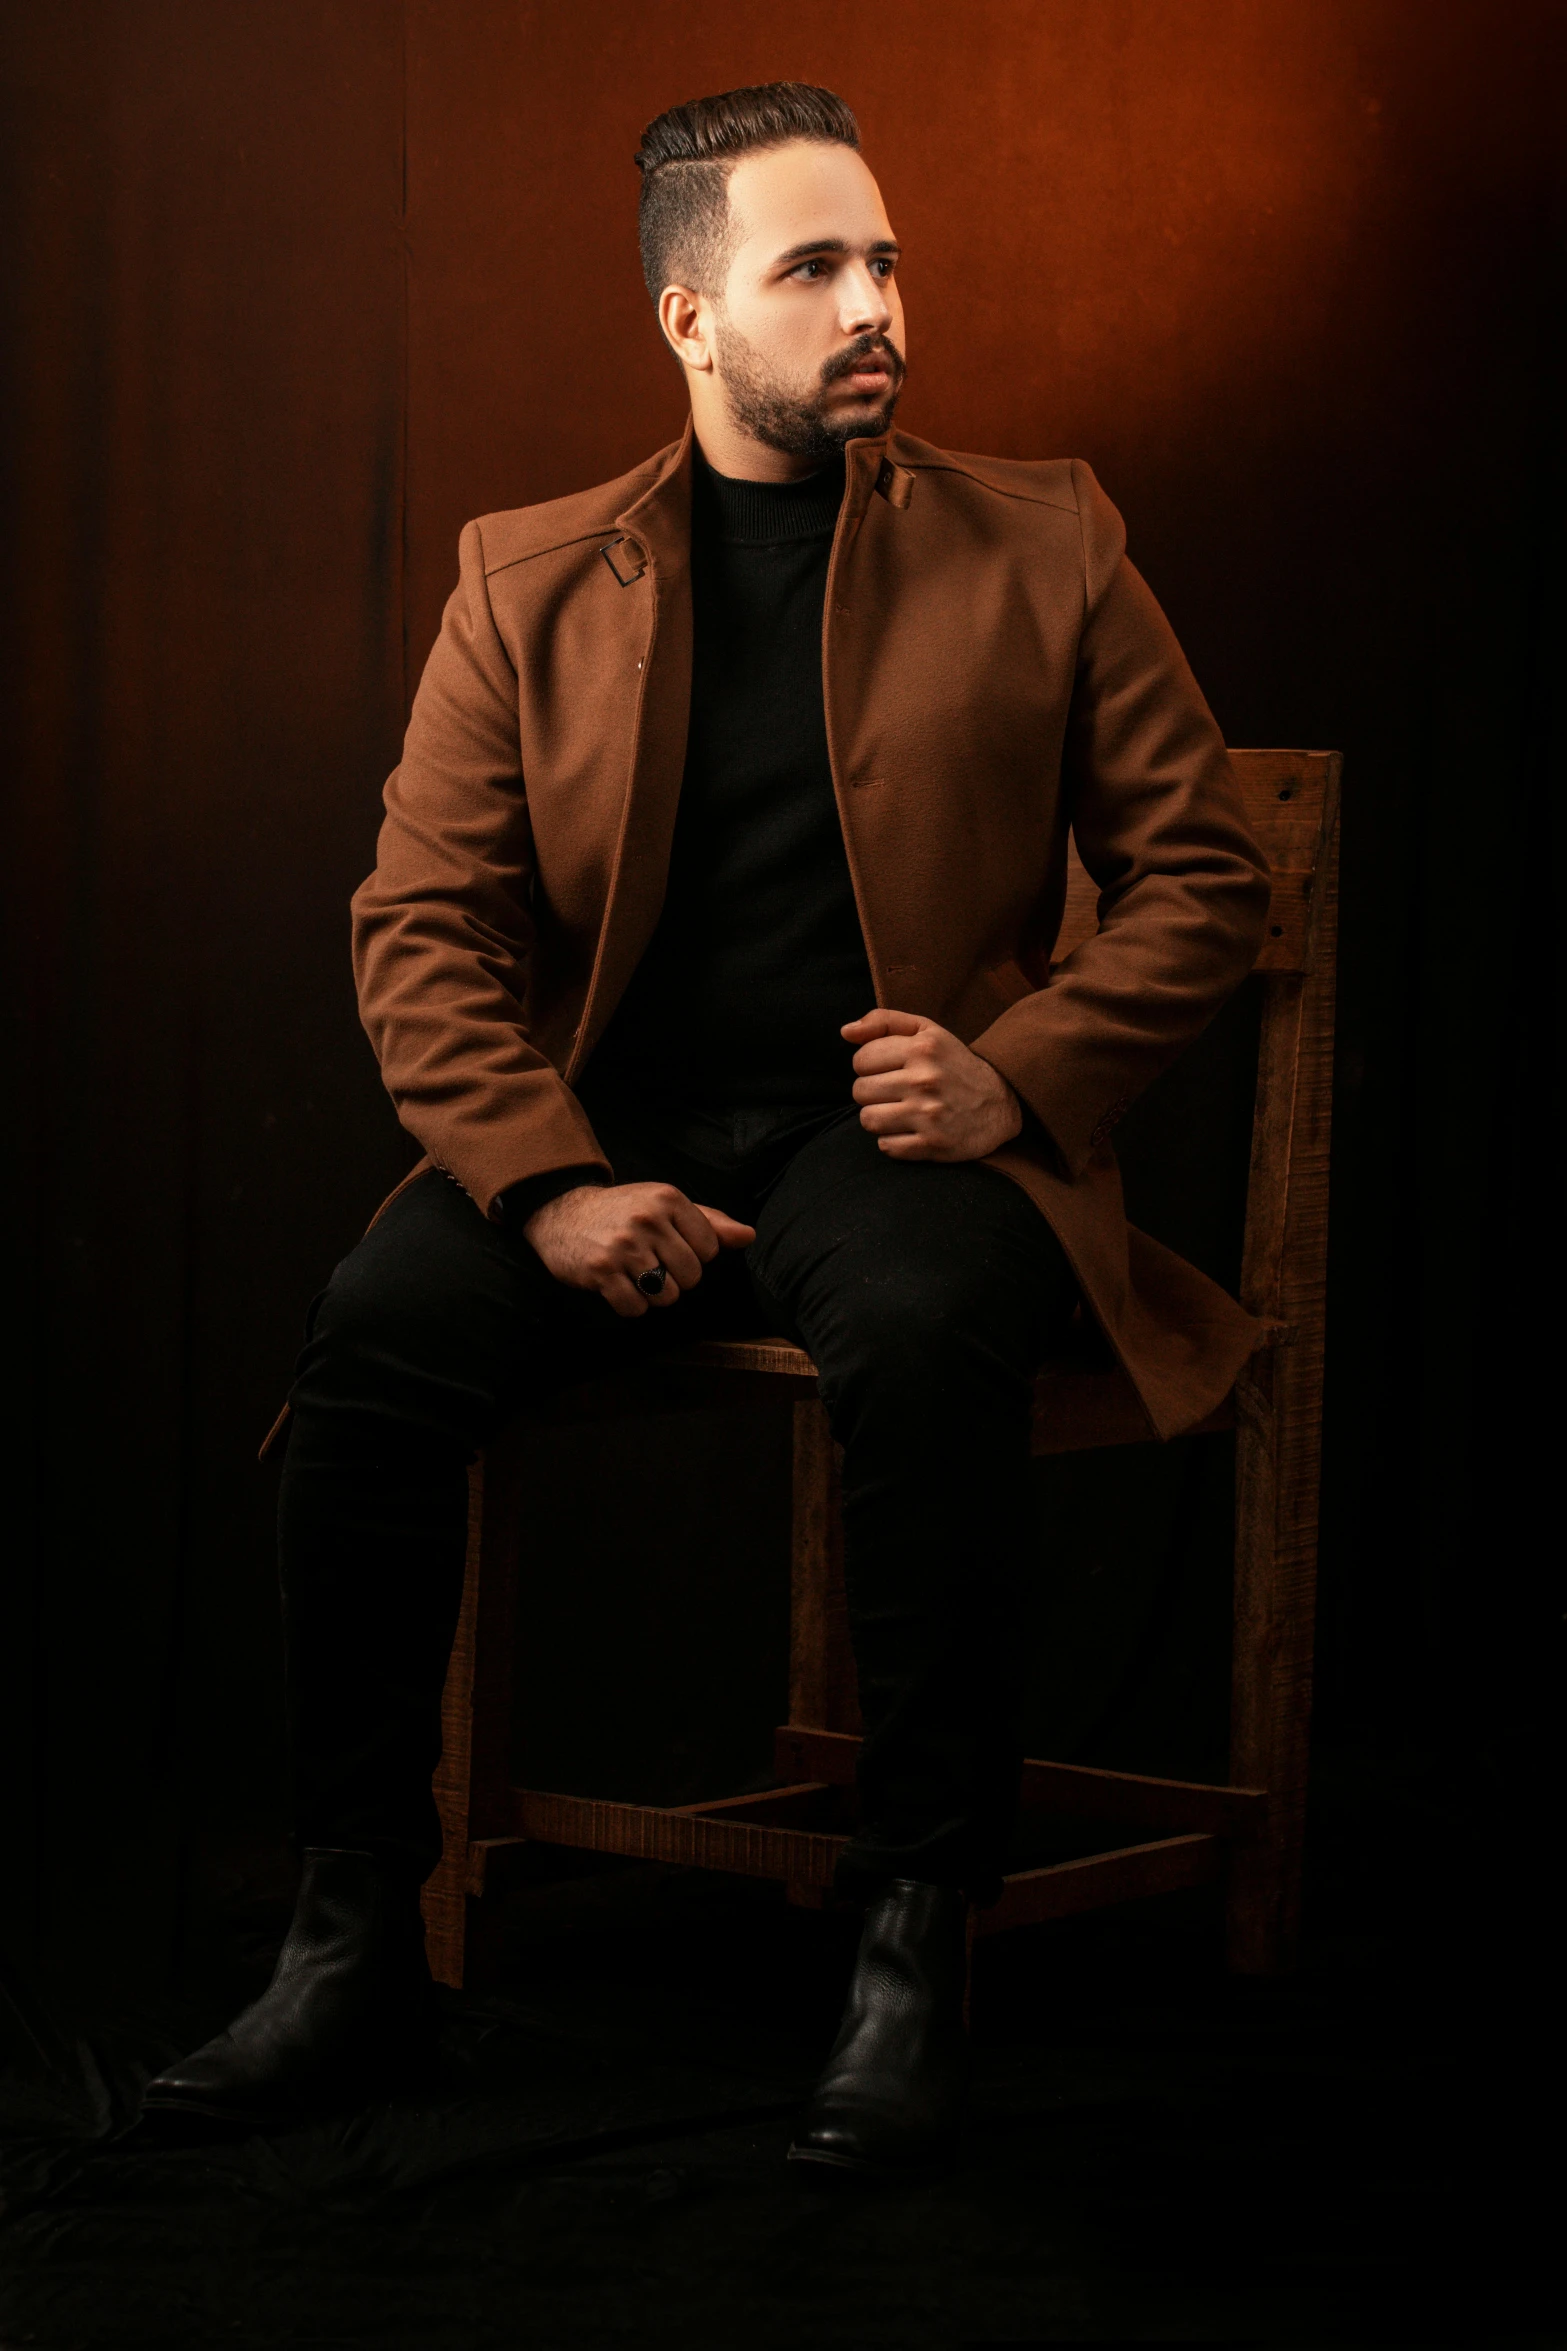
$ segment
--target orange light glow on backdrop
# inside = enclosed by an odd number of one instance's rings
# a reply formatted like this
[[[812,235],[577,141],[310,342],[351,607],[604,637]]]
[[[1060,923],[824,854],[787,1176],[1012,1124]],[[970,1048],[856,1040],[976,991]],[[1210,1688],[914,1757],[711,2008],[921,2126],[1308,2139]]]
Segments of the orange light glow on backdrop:
[[[637,273],[633,152],[643,122],[683,97],[783,75],[825,82],[850,99],[905,250],[911,369],[900,421],[936,442],[1012,455],[1087,455],[1121,495],[1136,480],[1207,466],[1222,498],[1232,435],[1253,444],[1323,394],[1321,361],[1338,288],[1380,167],[1386,103],[1368,34],[1379,12],[1242,0],[1099,0],[1093,8],[1014,0],[854,9],[818,0],[777,12],[698,0],[677,8],[415,3],[408,10],[412,648],[423,653],[453,568],[455,533],[468,514],[567,491],[622,470],[678,430],[684,401]]]

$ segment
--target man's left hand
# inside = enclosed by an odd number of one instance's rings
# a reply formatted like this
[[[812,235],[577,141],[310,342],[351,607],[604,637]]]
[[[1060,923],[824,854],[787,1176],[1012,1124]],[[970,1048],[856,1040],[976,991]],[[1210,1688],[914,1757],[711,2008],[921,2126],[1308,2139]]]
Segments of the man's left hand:
[[[1021,1130],[1024,1115],[1016,1093],[997,1070],[933,1021],[890,1009],[877,1009],[840,1030],[855,1047],[853,1099],[861,1105],[860,1124],[878,1138],[878,1148],[890,1158],[959,1163],[979,1159],[1013,1139]]]

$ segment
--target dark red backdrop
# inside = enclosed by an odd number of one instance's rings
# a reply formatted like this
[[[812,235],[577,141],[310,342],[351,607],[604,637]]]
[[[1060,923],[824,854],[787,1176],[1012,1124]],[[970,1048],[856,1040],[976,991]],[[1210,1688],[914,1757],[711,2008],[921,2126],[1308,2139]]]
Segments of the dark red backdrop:
[[[1347,755],[1341,1081],[1337,1130],[1322,1725],[1340,1780],[1406,1752],[1503,1796],[1523,1770],[1543,1613],[1534,1515],[1549,1489],[1531,1339],[1550,1318],[1543,1219],[1553,1196],[1560,797],[1548,782],[1549,280],[1552,11],[1384,0],[994,0],[881,6],[453,0],[61,0],[5,26],[10,565],[5,638],[20,1029],[15,1358],[31,1374],[16,1487],[35,1504],[37,1546],[6,1597],[19,1799],[42,1864],[13,1881],[60,1918],[173,1919],[181,1830],[277,1818],[276,1667],[264,1484],[252,1467],[310,1293],[407,1156],[356,1025],[345,959],[345,898],[371,858],[379,794],[468,514],[563,492],[620,470],[677,429],[681,389],[658,344],[635,264],[631,154],[644,119],[681,96],[781,74],[827,81],[851,98],[907,253],[911,428],[960,448],[1087,456],[1111,490],[1232,741],[1340,746]],[[712,1447],[665,1568],[703,1546],[723,1563],[728,1504],[779,1466],[758,1438],[733,1493]],[[585,1577],[627,1545],[612,1513],[582,1536]]]

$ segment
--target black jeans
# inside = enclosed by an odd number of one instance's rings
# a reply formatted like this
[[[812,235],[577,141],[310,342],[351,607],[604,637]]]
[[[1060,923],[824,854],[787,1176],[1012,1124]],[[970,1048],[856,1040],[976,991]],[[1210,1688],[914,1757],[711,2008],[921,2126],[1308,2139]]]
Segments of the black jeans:
[[[296,1837],[301,1844],[366,1847],[426,1874],[440,1854],[430,1777],[439,1752],[439,1700],[460,1597],[465,1544],[467,1463],[517,1407],[569,1380],[634,1364],[693,1337],[784,1332],[813,1355],[835,1436],[842,1445],[846,1582],[865,1733],[859,1767],[864,1826],[847,1851],[839,1882],[859,1892],[897,1875],[965,1885],[982,1900],[994,1889],[1015,1811],[1019,1761],[1019,1614],[1031,1375],[1069,1320],[1076,1290],[1052,1231],[1018,1187],[985,1166],[897,1163],[880,1153],[851,1108],[810,1115],[674,1121],[593,1104],[618,1181],[662,1179],[757,1226],[751,1249],[722,1255],[677,1305],[626,1321],[594,1295],[557,1284],[520,1233],[485,1219],[461,1189],[433,1171],[411,1184],[340,1267],[314,1307],[295,1386],[280,1518]]]

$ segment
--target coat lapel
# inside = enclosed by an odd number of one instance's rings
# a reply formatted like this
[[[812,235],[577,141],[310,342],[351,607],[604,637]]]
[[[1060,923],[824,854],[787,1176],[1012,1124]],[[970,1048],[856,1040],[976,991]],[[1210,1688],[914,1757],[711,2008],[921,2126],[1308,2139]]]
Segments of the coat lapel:
[[[686,750],[692,670],[692,610],[690,581],[691,429],[690,424],[652,485],[616,518],[615,535],[606,537],[605,558],[623,596],[638,598],[645,607],[641,687],[606,910],[581,1024],[565,1074],[570,1083],[599,1039],[652,935],[662,908]]]
[[[847,446],[845,495],[830,560],[823,617],[823,693],[829,756],[842,831],[878,1005],[917,1011],[914,967],[899,958],[900,948],[885,917],[889,877],[880,867],[876,801],[884,796],[882,777],[870,777],[856,753],[863,710],[875,665],[862,596],[857,595],[859,544],[873,497],[878,493],[900,513],[908,506],[912,477],[889,461],[887,435],[853,441]]]

